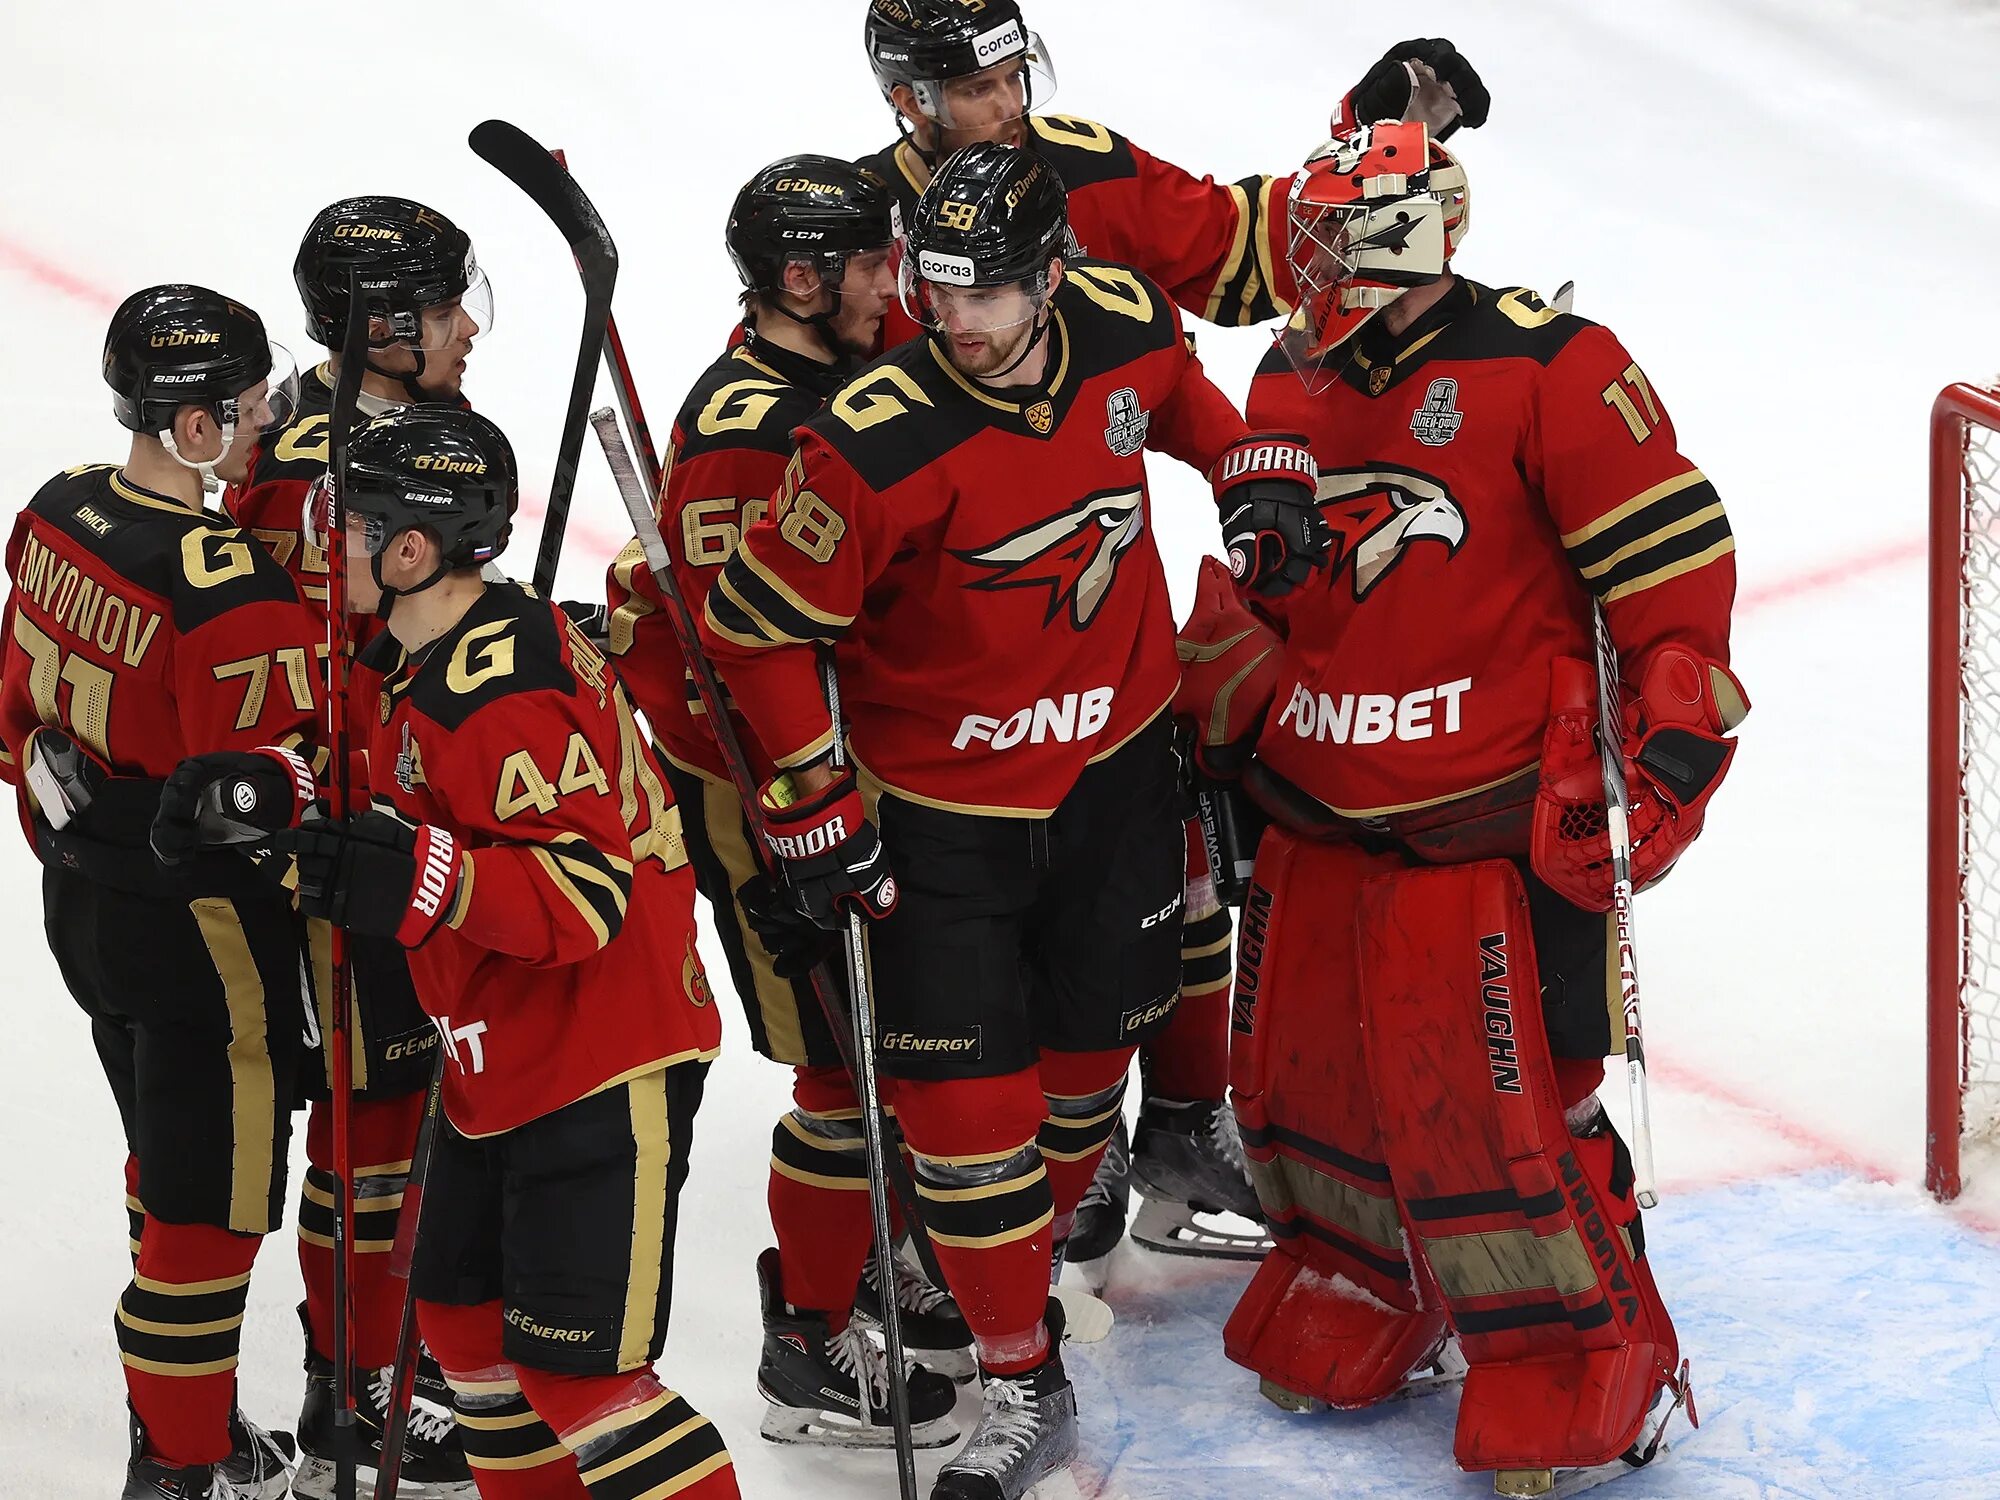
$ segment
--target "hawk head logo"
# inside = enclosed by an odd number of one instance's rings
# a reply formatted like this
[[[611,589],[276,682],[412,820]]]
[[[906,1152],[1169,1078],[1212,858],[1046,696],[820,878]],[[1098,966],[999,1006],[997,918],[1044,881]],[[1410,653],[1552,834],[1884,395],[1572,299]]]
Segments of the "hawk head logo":
[[[1073,629],[1087,629],[1109,591],[1120,559],[1144,532],[1143,493],[1137,489],[1093,494],[1061,513],[1035,523],[980,549],[953,552],[960,561],[990,572],[968,586],[983,590],[1029,587],[1045,587],[1048,597],[1043,626],[1051,625],[1066,608]]]
[[[1351,573],[1354,600],[1362,601],[1401,560],[1410,544],[1427,539],[1443,544],[1448,557],[1456,554],[1467,535],[1467,520],[1461,507],[1438,480],[1405,471],[1352,470],[1323,473],[1318,488],[1320,509],[1333,535],[1329,577]]]

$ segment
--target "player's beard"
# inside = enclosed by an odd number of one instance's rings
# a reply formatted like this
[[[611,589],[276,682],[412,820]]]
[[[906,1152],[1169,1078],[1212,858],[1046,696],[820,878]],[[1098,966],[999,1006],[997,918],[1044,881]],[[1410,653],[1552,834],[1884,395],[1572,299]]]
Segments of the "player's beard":
[[[976,346],[970,349],[962,346],[949,333],[944,337],[954,366],[963,374],[976,378],[986,378],[1010,372],[1022,358],[1041,321],[1039,311],[1036,316],[1015,325],[979,334]]]

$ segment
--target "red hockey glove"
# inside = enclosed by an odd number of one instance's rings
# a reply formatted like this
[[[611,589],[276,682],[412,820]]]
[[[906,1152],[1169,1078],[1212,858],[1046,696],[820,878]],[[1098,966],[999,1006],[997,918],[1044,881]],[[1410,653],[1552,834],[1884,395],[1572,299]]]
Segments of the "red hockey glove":
[[[150,837],[157,859],[173,866],[207,850],[264,843],[274,834],[294,827],[319,795],[309,765],[294,751],[278,747],[264,747],[248,752],[217,752],[183,759],[164,782]]]
[[[876,828],[867,819],[853,774],[843,772],[823,789],[800,798],[788,774],[767,783],[762,793],[767,843],[779,861],[797,908],[817,926],[832,929],[844,927],[850,910],[873,922],[889,915],[897,903],[897,888]]]
[[[1317,466],[1303,436],[1252,433],[1228,446],[1210,472],[1232,574],[1238,583],[1265,597],[1279,597],[1292,591],[1327,561],[1331,534],[1316,504]]]
[[[1201,562],[1194,606],[1175,643],[1183,674],[1172,705],[1175,715],[1189,723],[1196,765],[1211,778],[1228,781],[1240,776],[1253,751],[1276,692],[1281,665],[1282,644],[1273,630],[1244,605],[1223,562],[1211,556]]]
[[[1729,668],[1672,645],[1656,652],[1644,671],[1638,696],[1625,707],[1621,732],[1632,846],[1631,870],[1635,891],[1662,878],[1703,828],[1706,806],[1732,761],[1736,742],[1724,735],[1748,713],[1748,698]],[[1611,902],[1612,878],[1601,761],[1597,738],[1599,708],[1595,664],[1563,657],[1552,665],[1550,724],[1545,736],[1531,853],[1535,873],[1565,898],[1588,910],[1606,910]]]
[[[412,825],[385,811],[373,810],[339,821],[316,817],[278,838],[276,847],[297,855],[300,907],[307,916],[322,918],[356,933],[392,939],[409,949],[422,945],[450,915],[458,892],[466,857],[450,832],[430,824]]]
[[[1383,120],[1423,120],[1433,139],[1443,140],[1461,126],[1477,129],[1488,121],[1491,95],[1473,67],[1447,38],[1402,41],[1389,48],[1342,101],[1330,124],[1333,135],[1346,135],[1359,126]]]

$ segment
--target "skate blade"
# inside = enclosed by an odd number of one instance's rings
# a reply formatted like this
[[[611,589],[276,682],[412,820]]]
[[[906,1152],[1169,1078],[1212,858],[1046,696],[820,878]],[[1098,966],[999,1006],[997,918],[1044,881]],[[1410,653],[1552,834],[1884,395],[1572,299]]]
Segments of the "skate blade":
[[[1109,1305],[1100,1298],[1078,1286],[1059,1284],[1050,1290],[1063,1305],[1065,1317],[1064,1342],[1091,1344],[1102,1341],[1110,1332],[1115,1322],[1115,1316]]]
[[[895,1430],[888,1424],[865,1424],[841,1414],[768,1405],[759,1434],[768,1441],[784,1444],[858,1448],[887,1448],[895,1446]],[[927,1422],[912,1424],[912,1444],[917,1449],[943,1448],[957,1442],[963,1434],[954,1417],[949,1414]]]
[[[290,1482],[290,1494],[298,1500],[334,1500],[336,1493],[336,1471],[332,1461],[302,1455]],[[398,1480],[398,1500],[478,1500],[476,1481],[417,1481],[405,1475]],[[376,1500],[378,1470],[365,1464],[357,1466],[355,1500]],[[282,1497],[286,1491],[274,1491],[275,1497]]]
[[[1202,1223],[1186,1204],[1142,1196],[1141,1205],[1128,1231],[1135,1242],[1160,1253],[1206,1258],[1260,1260],[1272,1249],[1272,1240],[1260,1231],[1233,1231],[1222,1225]],[[1232,1215],[1213,1216],[1249,1223]]]

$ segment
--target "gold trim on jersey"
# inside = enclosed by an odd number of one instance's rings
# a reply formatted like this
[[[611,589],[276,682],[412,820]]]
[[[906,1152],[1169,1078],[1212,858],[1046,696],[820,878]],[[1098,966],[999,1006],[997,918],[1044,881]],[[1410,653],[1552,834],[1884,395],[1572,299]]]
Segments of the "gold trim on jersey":
[[[205,513],[198,507],[192,507],[136,486],[126,479],[122,470],[114,470],[108,477],[109,486],[119,498],[144,507],[184,515],[201,515]]]
[[[1248,245],[1251,226],[1251,210],[1248,195],[1240,184],[1229,184],[1227,189],[1235,208],[1235,229],[1230,249],[1214,282],[1204,310],[1205,320],[1219,324],[1222,320],[1222,303],[1228,287],[1239,271]],[[1243,302],[1247,309],[1249,299],[1247,287]]]
[[[633,1210],[630,1263],[618,1358],[621,1371],[645,1365],[656,1323],[665,1241],[665,1211],[669,1190],[669,1170],[672,1154],[667,1075],[664,1071],[634,1079],[627,1087],[631,1124],[636,1150],[633,1178]]]
[[[752,877],[761,873],[761,866],[744,829],[744,809],[732,783],[716,780],[691,768],[681,768],[699,780],[702,794],[702,823],[709,850],[726,873],[745,959],[750,970],[754,1001],[762,1022],[765,1044],[774,1060],[798,1066],[807,1063],[807,1053],[798,995],[791,982],[777,975],[773,960],[735,896]]]
[[[691,1047],[624,1071],[580,1093],[555,1108],[561,1108],[598,1095],[656,1071],[663,1071],[688,1062],[713,1062],[720,1054],[720,1047]],[[476,1133],[465,1129],[454,1119],[452,1125],[459,1135],[469,1140],[490,1139],[507,1133],[516,1127],[505,1127],[495,1130]]]
[[[1071,342],[1066,322],[1060,309],[1051,307],[1051,317],[1054,330],[1060,334],[1060,353],[1055,373],[1045,387],[1035,389],[1034,402],[1026,403],[1006,400],[991,394],[957,369],[935,340],[925,340],[928,352],[941,370],[964,391],[986,405],[1021,417],[1027,406],[1053,398],[1062,388],[1071,360]]]
[[[1494,789],[1510,781],[1538,772],[1540,763],[1538,759],[1523,768],[1475,786],[1408,803],[1369,809],[1348,809],[1321,802],[1328,810],[1341,817],[1355,820],[1380,817],[1437,806]]]
[[[1630,498],[1581,528],[1561,535],[1561,543],[1567,549],[1573,549],[1656,502],[1697,484],[1706,482],[1706,475],[1697,468],[1667,479]]]
[[[795,384],[786,379],[781,373],[759,360],[749,352],[747,345],[738,345],[731,353],[731,358],[746,364],[788,388]]]
[[[1277,184],[1277,178],[1265,176],[1261,193],[1261,213],[1256,243],[1256,253],[1270,302],[1279,314],[1290,314],[1294,306],[1282,297],[1278,290],[1272,254],[1272,226],[1276,221],[1275,215],[1282,212],[1288,215],[1289,205],[1277,205],[1274,200]]]
[[[1699,569],[1735,550],[1735,541],[1732,535],[1722,540],[1700,553],[1680,560],[1613,588],[1602,595],[1602,602],[1607,605],[1647,590]]]
[[[1725,511],[1719,498],[1712,503],[1664,525],[1658,530],[1625,545],[1601,560],[1579,568],[1578,572],[1586,579],[1597,579],[1623,563],[1677,536],[1724,517]]]
[[[929,173],[907,139],[898,143],[892,156],[892,160],[912,190],[921,196],[928,185]]]
[[[843,630],[854,622],[855,615],[842,616],[831,613],[808,602],[780,577],[768,569],[749,549],[739,548],[734,555],[746,568],[790,606],[809,619],[837,630]],[[731,588],[726,592],[741,602],[737,590]]]

